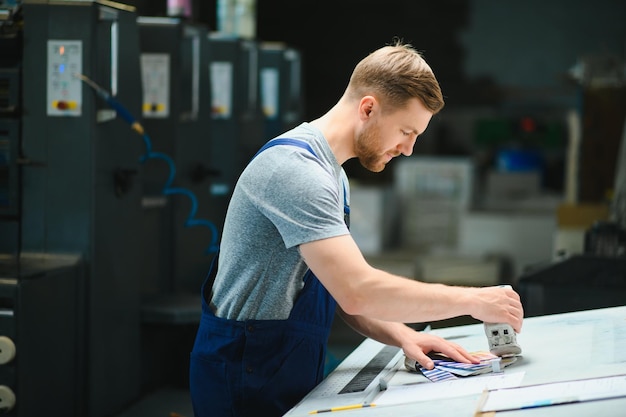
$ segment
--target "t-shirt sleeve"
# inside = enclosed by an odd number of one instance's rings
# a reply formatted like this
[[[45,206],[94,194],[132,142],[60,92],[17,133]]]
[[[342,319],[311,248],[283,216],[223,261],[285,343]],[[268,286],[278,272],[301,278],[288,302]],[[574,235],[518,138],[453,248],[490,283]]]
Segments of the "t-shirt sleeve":
[[[257,202],[257,207],[275,226],[282,237],[287,248],[317,240],[348,234],[349,230],[344,222],[342,193],[336,179],[311,155],[295,152],[291,158],[272,168],[271,173],[267,178],[267,182],[263,186],[262,198]]]

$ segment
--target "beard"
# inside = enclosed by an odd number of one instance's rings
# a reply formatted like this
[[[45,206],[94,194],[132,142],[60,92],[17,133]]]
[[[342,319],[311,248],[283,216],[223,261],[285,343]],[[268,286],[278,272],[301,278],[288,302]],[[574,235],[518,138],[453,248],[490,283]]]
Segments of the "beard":
[[[376,125],[371,125],[363,130],[357,137],[355,143],[355,150],[356,156],[363,167],[372,172],[380,172],[385,168],[386,162],[383,150],[379,148],[380,136],[380,128]]]

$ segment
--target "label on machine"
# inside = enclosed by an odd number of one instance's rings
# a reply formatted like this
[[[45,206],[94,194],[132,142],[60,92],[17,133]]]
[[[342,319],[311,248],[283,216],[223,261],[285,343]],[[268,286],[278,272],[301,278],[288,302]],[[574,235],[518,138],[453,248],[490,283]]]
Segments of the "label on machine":
[[[170,111],[170,55],[165,53],[141,53],[141,68],[144,94],[143,101],[143,116],[147,118],[165,118],[169,117]]]
[[[212,115],[213,119],[231,119],[233,100],[233,65],[229,62],[211,62],[210,71],[212,90]]]
[[[47,116],[69,116],[76,117],[81,116],[82,110],[82,80],[75,75],[82,73],[82,41],[78,40],[48,40],[47,73]]]

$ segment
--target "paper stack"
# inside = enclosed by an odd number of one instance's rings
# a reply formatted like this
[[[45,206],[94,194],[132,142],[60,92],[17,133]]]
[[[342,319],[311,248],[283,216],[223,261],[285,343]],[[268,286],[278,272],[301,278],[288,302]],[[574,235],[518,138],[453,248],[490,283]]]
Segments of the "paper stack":
[[[419,365],[415,360],[405,357],[405,366],[408,370],[421,372],[426,377],[433,382],[443,381],[493,372],[499,372],[505,367],[510,365],[516,361],[518,357],[513,357],[501,358],[488,352],[480,351],[471,353],[479,359],[481,363],[473,364],[462,363],[454,361],[448,357],[440,354],[431,354],[430,356],[433,360],[435,366],[431,371]]]

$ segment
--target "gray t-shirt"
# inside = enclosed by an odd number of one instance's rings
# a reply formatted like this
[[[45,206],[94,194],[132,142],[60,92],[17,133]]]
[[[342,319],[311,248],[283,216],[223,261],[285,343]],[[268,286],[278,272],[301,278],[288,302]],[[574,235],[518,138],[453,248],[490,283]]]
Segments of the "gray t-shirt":
[[[252,160],[241,175],[234,190],[225,221],[218,263],[218,272],[214,283],[211,304],[217,317],[239,320],[255,319],[260,320],[287,319],[296,297],[303,286],[303,277],[308,269],[301,256],[298,248],[300,244],[337,236],[350,234],[344,220],[344,191],[349,194],[346,176],[321,132],[310,124],[304,123],[279,137],[299,139],[308,143],[314,151],[316,156],[306,149],[289,145],[278,145],[265,150]]]

